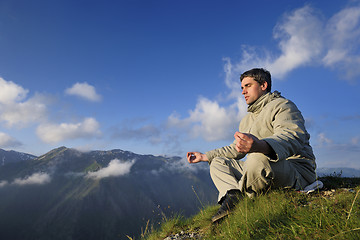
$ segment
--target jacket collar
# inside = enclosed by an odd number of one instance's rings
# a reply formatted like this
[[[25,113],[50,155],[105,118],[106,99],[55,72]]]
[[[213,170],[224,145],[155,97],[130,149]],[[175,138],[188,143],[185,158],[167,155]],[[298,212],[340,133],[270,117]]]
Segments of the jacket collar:
[[[276,91],[275,90],[272,94],[271,92],[265,94],[260,97],[252,104],[248,106],[248,112],[255,113],[257,113],[261,111],[266,104],[276,98],[282,97],[280,92]]]

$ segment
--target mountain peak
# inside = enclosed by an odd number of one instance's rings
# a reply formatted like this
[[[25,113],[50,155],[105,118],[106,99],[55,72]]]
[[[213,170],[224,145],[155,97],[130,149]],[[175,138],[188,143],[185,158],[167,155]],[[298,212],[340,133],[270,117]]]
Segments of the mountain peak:
[[[60,154],[66,151],[67,149],[68,151],[68,148],[64,146],[61,147],[57,148],[56,148],[38,157],[37,160],[44,160],[52,158],[59,154]]]

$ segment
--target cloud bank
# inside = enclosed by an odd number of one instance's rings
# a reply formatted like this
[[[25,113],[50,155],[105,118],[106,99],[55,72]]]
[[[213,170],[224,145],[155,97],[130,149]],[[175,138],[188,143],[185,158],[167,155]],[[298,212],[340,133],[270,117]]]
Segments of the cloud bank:
[[[46,173],[34,173],[32,175],[22,179],[20,178],[15,179],[13,183],[13,184],[18,185],[40,185],[48,183],[51,181],[50,175]]]
[[[118,159],[115,159],[111,161],[107,167],[103,168],[98,171],[94,172],[91,172],[86,175],[87,178],[100,179],[108,177],[116,177],[128,174],[130,171],[135,162],[135,160],[131,161],[127,161],[123,162]]]
[[[4,181],[0,181],[0,188],[9,185],[17,185],[21,186],[28,185],[41,185],[46,184],[51,182],[51,178],[49,174],[41,172],[36,172],[38,173],[33,173],[33,174],[24,178],[16,178],[13,182],[9,183],[10,182],[3,180]]]
[[[93,118],[85,118],[82,122],[76,123],[67,123],[55,124],[49,123],[40,125],[36,131],[38,136],[43,142],[48,143],[55,143],[69,139],[88,138],[99,136],[101,133],[99,129],[99,123]]]
[[[97,102],[101,100],[101,96],[100,95],[96,93],[96,91],[94,87],[85,82],[83,83],[75,83],[72,87],[65,90],[65,93],[69,95],[74,95],[89,101]]]

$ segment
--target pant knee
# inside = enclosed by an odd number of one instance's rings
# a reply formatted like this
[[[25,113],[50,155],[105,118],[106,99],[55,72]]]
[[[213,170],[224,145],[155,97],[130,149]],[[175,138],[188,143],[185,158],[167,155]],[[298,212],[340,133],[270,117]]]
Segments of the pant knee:
[[[273,178],[274,173],[273,172],[270,164],[268,159],[265,155],[261,154],[256,154],[255,158],[253,153],[252,156],[247,159],[244,164],[244,170],[248,176],[251,176],[258,177],[256,176],[268,178]]]
[[[253,194],[259,193],[267,189],[272,184],[274,177],[274,173],[272,169],[266,156],[262,156],[260,155],[256,157],[254,155],[245,161],[244,168],[244,176],[240,182],[240,188],[245,192]]]
[[[274,177],[274,173],[270,167],[266,166],[247,166],[245,170],[245,175],[247,175],[247,178],[250,179],[256,179],[261,178],[269,180],[272,180]]]
[[[220,157],[216,157],[211,161],[210,168],[210,172],[211,172],[219,168],[220,167],[224,167],[222,166],[227,165],[226,162],[227,159]]]

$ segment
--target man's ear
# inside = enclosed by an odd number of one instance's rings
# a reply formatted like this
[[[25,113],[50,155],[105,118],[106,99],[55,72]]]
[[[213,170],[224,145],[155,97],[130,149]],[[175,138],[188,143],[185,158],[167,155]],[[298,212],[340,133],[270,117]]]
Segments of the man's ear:
[[[265,81],[264,83],[260,85],[262,90],[265,91],[266,91],[267,87],[268,87],[268,83]]]

